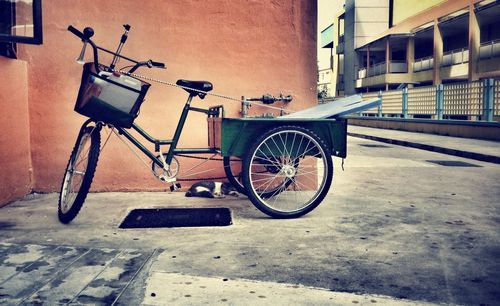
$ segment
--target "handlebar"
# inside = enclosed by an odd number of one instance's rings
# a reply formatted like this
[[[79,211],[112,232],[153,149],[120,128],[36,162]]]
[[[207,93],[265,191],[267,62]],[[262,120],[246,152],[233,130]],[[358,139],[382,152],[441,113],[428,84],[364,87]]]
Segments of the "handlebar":
[[[85,38],[84,34],[77,29],[71,25],[69,25],[67,29],[71,32],[78,37],[83,40],[85,40]]]
[[[164,63],[151,60],[141,62],[122,55],[117,52],[113,52],[104,48],[97,46],[90,38],[94,35],[94,31],[91,27],[86,27],[83,32],[79,30],[71,25],[69,25],[67,29],[73,34],[81,39],[85,44],[87,43],[91,45],[93,49],[94,62],[96,73],[100,71],[99,65],[98,54],[98,50],[100,50],[113,55],[113,56],[121,58],[136,64],[127,72],[131,73],[143,66],[147,66],[149,68],[160,68],[164,69],[167,67]],[[131,29],[129,25],[124,25],[127,31]],[[122,37],[122,43],[124,43],[123,36]],[[83,57],[84,50],[83,48],[82,53]]]

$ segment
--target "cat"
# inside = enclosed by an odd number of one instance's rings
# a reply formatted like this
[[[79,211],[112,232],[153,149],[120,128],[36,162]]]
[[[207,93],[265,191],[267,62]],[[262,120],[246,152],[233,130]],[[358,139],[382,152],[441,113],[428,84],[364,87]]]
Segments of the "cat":
[[[193,184],[185,194],[186,197],[194,197],[217,198],[223,198],[227,195],[236,196],[238,198],[239,194],[236,190],[230,183],[226,182],[203,181]]]

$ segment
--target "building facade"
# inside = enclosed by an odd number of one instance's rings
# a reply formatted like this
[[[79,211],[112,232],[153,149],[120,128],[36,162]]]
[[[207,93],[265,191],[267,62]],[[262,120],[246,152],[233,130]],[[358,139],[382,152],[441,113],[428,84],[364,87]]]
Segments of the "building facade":
[[[500,76],[500,32],[494,30],[500,28],[500,2],[493,0],[474,0],[422,1],[414,8],[414,1],[365,1],[371,3],[377,2],[378,7],[373,7],[367,17],[363,12],[364,1],[347,0],[344,13],[337,19],[345,24],[343,32],[338,29],[339,41],[336,51],[338,57],[343,59],[343,69],[339,68],[337,79],[337,89],[344,88],[344,92],[337,90],[337,95],[393,89],[407,83],[409,87],[443,84],[476,80]],[[374,15],[381,17],[379,22],[368,23]],[[409,11],[414,12],[410,17]]]
[[[388,29],[389,25],[389,0],[346,0],[344,8],[345,12],[338,16],[337,21],[338,44],[336,50],[338,67],[337,80],[337,95],[350,95],[356,93],[355,80],[357,79],[356,72],[362,64],[359,57],[356,52],[356,49],[370,41],[376,36]]]

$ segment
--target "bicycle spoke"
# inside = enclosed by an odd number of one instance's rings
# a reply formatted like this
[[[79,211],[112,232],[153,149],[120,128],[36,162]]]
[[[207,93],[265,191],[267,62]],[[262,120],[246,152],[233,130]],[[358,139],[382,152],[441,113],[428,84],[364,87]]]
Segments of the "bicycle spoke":
[[[274,139],[274,136],[270,138],[273,142],[278,150],[281,156],[282,156],[284,155],[283,150],[282,152],[278,145]],[[266,145],[267,147],[267,144]],[[272,154],[272,151],[271,152]]]
[[[256,198],[251,198],[255,205],[264,212],[272,216],[285,217],[300,216],[316,206],[326,193],[324,191],[326,185],[329,181],[329,172],[332,166],[328,161],[326,151],[321,143],[313,133],[309,134],[306,129],[290,127],[291,129],[285,128],[274,133],[270,133],[259,145],[254,147],[250,163],[250,183],[248,189],[254,193],[248,194]],[[268,170],[268,173],[256,173],[259,169],[257,165]]]

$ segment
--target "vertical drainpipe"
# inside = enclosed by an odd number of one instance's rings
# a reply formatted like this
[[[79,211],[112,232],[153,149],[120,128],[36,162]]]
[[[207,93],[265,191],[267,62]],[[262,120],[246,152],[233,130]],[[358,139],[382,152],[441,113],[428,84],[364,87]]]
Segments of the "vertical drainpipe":
[[[494,104],[495,88],[495,80],[490,78],[491,79],[487,79],[483,80],[483,114],[482,119],[488,121],[493,121]]]
[[[408,118],[408,88],[403,88],[402,93],[402,108],[403,118],[406,119]]]
[[[383,104],[382,97],[382,90],[380,90],[378,94],[378,98],[381,100],[381,104],[378,107],[378,111],[377,115],[378,117],[382,117],[383,116],[382,111],[382,102]]]
[[[443,119],[444,103],[444,85],[442,84],[438,84],[436,87],[436,115],[438,120],[442,120]]]
[[[386,60],[386,75],[390,74],[391,70],[390,69],[390,62],[391,58],[390,57],[391,53],[390,46],[389,37],[387,37],[386,40]],[[389,90],[389,85],[386,81],[386,91]]]
[[[364,77],[368,78],[369,77],[370,67],[370,47],[368,44],[367,49],[367,54],[366,59],[367,63],[366,68],[366,76]]]

